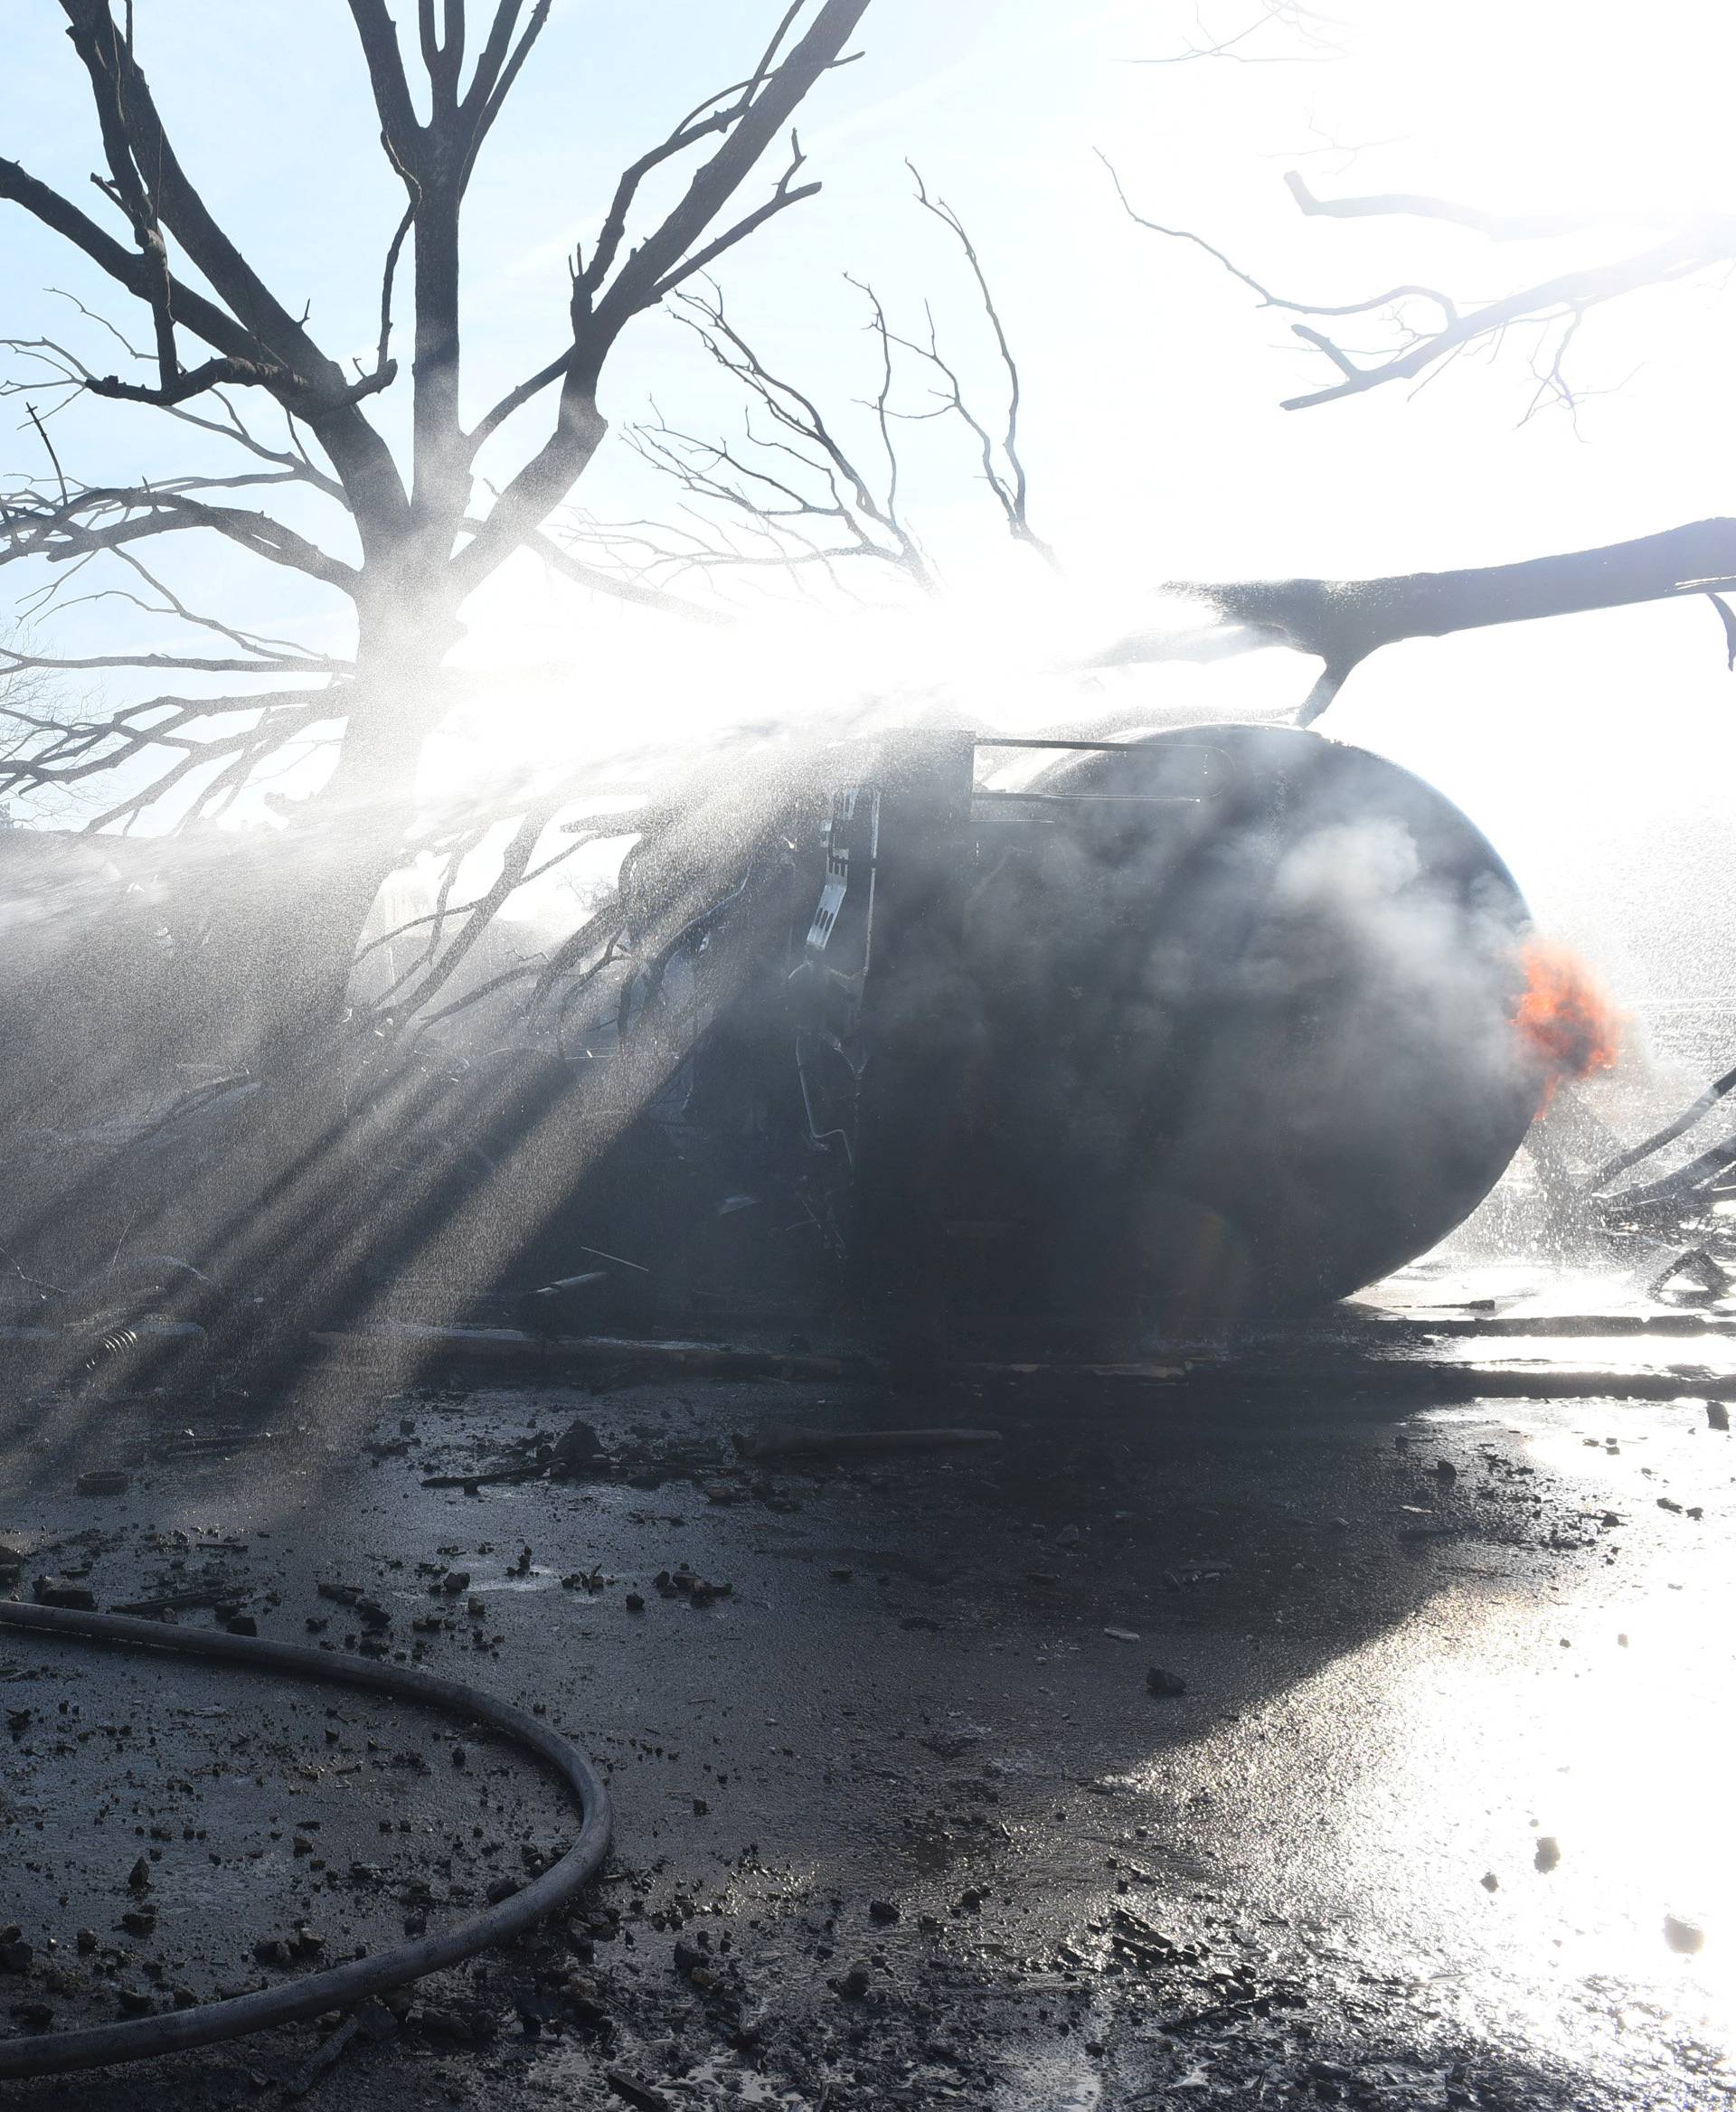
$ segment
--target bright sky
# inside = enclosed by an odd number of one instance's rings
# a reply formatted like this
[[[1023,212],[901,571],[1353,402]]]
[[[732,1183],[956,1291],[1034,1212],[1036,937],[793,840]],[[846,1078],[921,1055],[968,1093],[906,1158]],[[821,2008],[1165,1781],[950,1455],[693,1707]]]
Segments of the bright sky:
[[[1736,14],[1706,0],[1656,0],[1638,37],[1631,8],[1470,0],[1452,10],[1366,0],[1338,7],[1324,50],[1274,23],[1237,44],[1238,58],[1151,64],[1255,22],[1261,1],[873,0],[856,62],[824,83],[802,119],[802,143],[826,190],[730,259],[722,278],[731,310],[762,353],[848,421],[874,373],[854,273],[910,328],[931,297],[948,348],[992,408],[992,351],[947,238],[910,203],[907,156],[969,223],[1022,363],[1033,522],[1061,556],[1059,580],[1008,544],[956,429],[911,426],[906,490],[953,591],[926,611],[748,618],[727,641],[599,606],[524,561],[476,600],[467,656],[570,669],[533,682],[485,731],[537,752],[569,752],[738,719],[844,722],[867,694],[1019,728],[1136,702],[1231,718],[1301,697],[1313,668],[1287,655],[1139,670],[1087,687],[1063,664],[1150,617],[1161,581],[1275,572],[1343,575],[1500,561],[1597,542],[1729,510],[1727,375],[1736,332],[1717,285],[1647,295],[1590,318],[1575,346],[1583,409],[1520,422],[1532,396],[1526,344],[1457,367],[1410,401],[1400,390],[1297,413],[1277,404],[1329,372],[1212,260],[1128,224],[1095,150],[1109,156],[1142,212],[1204,233],[1277,290],[1326,302],[1419,278],[1473,298],[1646,239],[1634,212],[1730,209],[1726,110]],[[1694,602],[1392,649],[1355,674],[1322,729],[1386,750],[1431,777],[1475,814],[1514,863],[1544,920],[1598,956],[1629,1002],[1724,987],[1736,696],[1712,610]],[[381,159],[363,74],[342,0],[137,0],[138,50],[193,175],[243,246],[336,352],[371,347],[379,261],[402,195]],[[467,401],[473,412],[559,348],[569,249],[593,230],[616,174],[706,91],[738,77],[779,10],[770,0],[557,0],[551,25],[486,155],[467,209]],[[0,149],[93,206],[94,127],[53,0],[12,0]],[[1499,211],[1595,211],[1613,224],[1571,241],[1504,245],[1422,222],[1304,220],[1281,184],[1293,165],[1320,192],[1421,189]],[[656,317],[630,330],[605,379],[603,407],[618,432],[656,398],[672,422],[716,432],[740,414],[683,331]],[[97,359],[101,338],[49,286],[122,315],[99,284],[13,209],[0,209],[0,329],[67,335]],[[253,624],[343,649],[342,608],[226,551],[175,560],[175,584]],[[93,481],[188,467],[178,429],[153,413],[90,404],[57,426],[69,470]],[[670,504],[615,438],[578,497],[606,520]],[[141,635],[134,613],[108,601],[73,609],[42,640],[75,653]],[[34,436],[5,418],[5,470],[39,467]],[[450,743],[437,768],[460,777],[476,755]]]

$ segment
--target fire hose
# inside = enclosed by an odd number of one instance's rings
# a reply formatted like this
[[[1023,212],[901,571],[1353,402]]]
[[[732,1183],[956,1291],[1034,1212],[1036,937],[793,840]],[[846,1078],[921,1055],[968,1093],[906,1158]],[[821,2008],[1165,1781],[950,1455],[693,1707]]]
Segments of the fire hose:
[[[164,1651],[301,1679],[340,1684],[433,1709],[495,1731],[546,1761],[575,1798],[583,1816],[577,1840],[544,1873],[505,1899],[442,1931],[278,1985],[196,2006],[107,2025],[0,2041],[0,2079],[25,2079],[184,2051],[354,2005],[461,1961],[518,1935],[566,1906],[595,1874],[609,1846],[613,1817],[608,1794],[587,1755],[548,1723],[463,1683],[357,1656],[209,1630],[184,1631],[143,1618],[0,1603],[0,1628],[76,1642]]]

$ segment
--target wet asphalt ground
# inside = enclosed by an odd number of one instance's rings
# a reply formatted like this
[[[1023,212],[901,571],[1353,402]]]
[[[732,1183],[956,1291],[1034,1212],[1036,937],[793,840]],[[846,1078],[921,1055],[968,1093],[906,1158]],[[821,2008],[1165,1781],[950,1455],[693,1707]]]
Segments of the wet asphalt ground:
[[[841,1380],[440,1381],[402,1389],[368,1365],[335,1368],[271,1398],[66,1392],[12,1400],[0,1477],[0,1541],[23,1555],[19,1595],[42,1573],[73,1577],[105,1608],[192,1593],[182,1624],[252,1618],[262,1636],[396,1655],[548,1713],[607,1770],[617,1811],[615,1855],[578,1914],[343,2024],[297,2027],[170,2062],[0,2089],[4,2105],[160,2106],[842,2107],[954,2105],[1005,2112],[1221,2104],[1585,2108],[1725,2105],[1736,2089],[1736,1850],[1729,1820],[1736,1461],[1712,1375],[1736,1372],[1736,1339],[1452,1337],[1409,1353],[1651,1371],[1681,1382],[1675,1398],[1419,1400],[1413,1388],[1297,1376],[1241,1399],[1124,1373],[976,1372],[915,1395]],[[269,1983],[463,1916],[565,1845],[574,1824],[557,1789],[507,1747],[363,1695],[0,1634],[0,2030],[61,2029]],[[741,1458],[733,1433],[945,1424],[996,1433],[989,1444],[835,1463]],[[580,1418],[600,1447],[570,1478],[461,1484],[557,1441]],[[1438,1284],[1404,1294],[1424,1321],[1456,1293]],[[90,1468],[126,1473],[124,1494],[79,1494]]]

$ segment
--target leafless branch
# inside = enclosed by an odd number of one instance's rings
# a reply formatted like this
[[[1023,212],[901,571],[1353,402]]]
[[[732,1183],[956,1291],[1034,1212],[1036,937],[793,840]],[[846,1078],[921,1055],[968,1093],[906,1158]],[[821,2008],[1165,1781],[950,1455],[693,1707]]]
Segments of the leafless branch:
[[[617,599],[680,617],[683,620],[715,625],[728,620],[722,613],[700,604],[688,601],[650,585],[584,562],[546,532],[538,529],[528,536],[524,546],[572,582]]]
[[[346,506],[349,502],[343,485],[313,466],[296,434],[293,412],[281,406],[291,444],[283,449],[270,448],[256,437],[219,387],[211,391],[223,416],[206,418],[179,403],[160,405],[176,420],[231,442]],[[46,369],[46,378],[33,385],[61,392],[61,396],[90,386],[98,378],[95,370],[72,349],[55,339],[0,339],[0,346]],[[61,294],[86,320],[110,335],[131,359],[144,358],[111,321],[69,295]],[[24,393],[25,382],[0,382],[0,396]]]
[[[719,506],[753,527],[791,541],[787,556],[778,548],[755,556],[725,547],[712,552],[713,564],[802,564],[849,557],[872,557],[891,564],[925,592],[936,584],[930,562],[898,510],[896,458],[885,424],[885,399],[891,385],[890,337],[879,302],[870,291],[872,325],[881,343],[883,378],[876,413],[887,456],[886,476],[878,491],[809,394],[771,372],[726,316],[720,294],[682,297],[682,316],[710,355],[750,397],[742,434],[754,456],[679,431],[662,420],[634,430],[633,445],[695,498]],[[829,531],[841,542],[822,544],[814,538]],[[766,420],[769,430],[755,429],[754,410]]]
[[[48,454],[57,480],[61,503],[64,506],[68,501],[68,486],[61,462],[34,405],[27,403],[25,407],[30,422],[33,425]]]
[[[1269,0],[1239,28],[1215,37],[1207,30],[1199,7],[1194,8],[1195,31],[1202,42],[1186,43],[1180,52],[1134,61],[1146,65],[1173,65],[1204,60],[1223,60],[1243,64],[1314,61],[1340,55],[1341,48],[1330,33],[1340,26],[1297,0]],[[1288,52],[1253,52],[1245,48],[1260,38],[1261,33],[1275,26],[1291,33],[1301,48]]]
[[[1533,282],[1505,297],[1464,307],[1434,288],[1403,284],[1364,300],[1344,304],[1305,302],[1280,297],[1198,232],[1159,223],[1135,212],[1113,168],[1105,159],[1122,204],[1137,225],[1199,248],[1258,297],[1262,305],[1323,320],[1382,313],[1390,317],[1400,339],[1396,348],[1360,358],[1313,323],[1293,323],[1293,335],[1326,357],[1339,375],[1335,382],[1283,401],[1285,410],[1307,408],[1369,391],[1392,382],[1420,381],[1473,346],[1497,346],[1514,325],[1565,323],[1569,339],[1589,310],[1637,292],[1674,283],[1736,262],[1736,217],[1711,213],[1682,217],[1665,238],[1615,260],[1567,269]],[[1491,215],[1420,195],[1398,193],[1323,203],[1293,171],[1285,179],[1303,211],[1352,217],[1396,212],[1456,222],[1499,240],[1533,239],[1571,230],[1574,222]],[[1573,403],[1558,356],[1550,372],[1541,376],[1542,400]],[[1425,329],[1410,322],[1405,303],[1423,299],[1439,309],[1440,320]]]
[[[476,68],[466,109],[471,134],[461,177],[467,183],[480,147],[493,126],[531,50],[548,21],[552,0],[537,0],[516,45],[511,41],[522,10],[522,0],[498,0],[495,20],[484,52]]]
[[[571,360],[571,351],[564,350],[507,393],[478,421],[468,437],[472,452],[476,451],[499,426],[548,386],[564,376]]]
[[[707,270],[717,259],[746,239],[778,212],[816,193],[821,187],[816,181],[796,186],[792,181],[806,161],[797,132],[790,131],[791,158],[769,200],[672,268],[653,288],[646,305],[654,305],[678,288],[686,279]]]
[[[0,646],[0,675],[21,669],[62,672],[127,668],[168,670],[184,673],[253,673],[281,674],[298,671],[349,673],[352,663],[318,656],[203,656],[144,651],[77,656],[52,656]]]
[[[212,531],[258,556],[352,593],[359,577],[352,567],[330,556],[296,531],[261,513],[212,504],[179,491],[142,486],[94,487],[78,492],[63,504],[26,498],[23,503],[0,501],[0,566],[33,557],[54,564],[159,534],[198,529]]]
[[[652,171],[684,154],[706,138],[727,132],[745,116],[771,73],[778,54],[806,1],[791,0],[758,65],[748,77],[710,97],[686,114],[660,144],[640,157],[622,174],[588,264],[579,277],[587,294],[595,299],[615,264],[638,190]]]
[[[344,659],[320,655],[296,640],[246,630],[210,615],[193,610],[145,565],[135,550],[117,552],[118,559],[162,599],[156,606],[118,589],[104,589],[104,595],[130,599],[147,613],[170,616],[181,622],[222,636],[249,653],[264,655],[277,655],[318,670],[344,671],[351,664]]]
[[[629,577],[659,584],[692,572],[715,578],[731,570],[781,570],[793,579],[819,573],[843,591],[842,565],[854,570],[864,559],[885,563],[925,592],[937,585],[933,564],[901,508],[901,461],[893,428],[901,422],[957,419],[971,434],[982,475],[1012,536],[1053,563],[1053,553],[1030,524],[1028,480],[1020,450],[1021,382],[1016,360],[976,249],[957,212],[931,194],[912,165],[918,203],[944,225],[961,250],[992,335],[1008,392],[998,435],[969,402],[958,369],[943,352],[931,309],[920,341],[893,329],[874,288],[846,275],[866,301],[880,367],[873,393],[861,404],[873,419],[881,462],[872,469],[812,395],[769,367],[726,315],[718,292],[681,297],[676,311],[748,400],[740,440],[706,439],[672,425],[659,414],[628,432],[629,445],[684,492],[685,523],[627,523],[601,530],[590,523],[575,532],[630,567]],[[926,382],[918,409],[895,401],[897,372],[913,363]]]
[[[531,885],[573,857],[599,836],[601,830],[583,829],[538,864],[528,867],[504,887],[496,881],[482,894],[453,908],[448,899],[467,852],[476,849],[493,825],[492,818],[478,833],[449,851],[433,909],[376,937],[356,951],[355,965],[410,932],[432,927],[419,957],[373,1002],[373,1011],[410,1016],[448,978],[443,974],[439,984],[427,981],[431,964],[445,965],[440,948],[449,919],[465,919],[450,945],[462,948],[453,964],[455,968],[516,890]],[[401,995],[420,977],[423,979],[415,995],[406,999]]]
[[[275,749],[324,718],[342,715],[342,699],[332,693],[298,690],[211,698],[161,696],[136,702],[99,719],[63,718],[29,711],[0,698],[0,718],[27,739],[0,761],[0,791],[30,792],[72,787],[146,757],[156,749],[179,758],[170,768],[135,788],[120,807],[111,807],[87,825],[93,827],[150,805],[195,768],[225,759],[248,742],[264,740]],[[200,733],[202,721],[239,718],[247,724],[230,733]]]
[[[907,160],[920,204],[952,232],[963,251],[993,333],[1007,383],[1007,407],[997,463],[995,443],[987,429],[968,408],[956,372],[941,356],[930,315],[928,347],[918,348],[947,382],[944,404],[967,426],[979,442],[983,476],[1004,514],[1012,537],[1033,548],[1052,566],[1056,561],[1052,547],[1031,528],[1028,516],[1028,479],[1019,451],[1018,431],[1022,396],[1019,371],[1005,330],[974,242],[956,212],[944,200],[931,199],[917,167]]]
[[[1235,262],[1227,254],[1194,231],[1168,226],[1140,214],[1131,203],[1114,166],[1099,149],[1099,155],[1109,174],[1120,202],[1130,219],[1150,231],[1197,247],[1257,296],[1262,306],[1322,317],[1342,317],[1376,313],[1393,308],[1410,297],[1424,299],[1438,306],[1448,323],[1457,318],[1457,309],[1449,297],[1430,287],[1409,283],[1397,285],[1374,297],[1349,304],[1326,305],[1299,301],[1278,295]]]
[[[1717,596],[1736,589],[1736,520],[1720,516],[1618,543],[1495,566],[1356,580],[1306,579],[1209,583],[1177,582],[1171,590],[1205,604],[1229,630],[1216,633],[1218,651],[1286,646],[1321,658],[1324,670],[1298,719],[1305,724],[1319,715],[1354,667],[1383,646],[1401,640],[1692,596]],[[1197,643],[1187,634],[1144,632],[1124,636],[1092,663],[1107,665],[1194,656]]]
[[[1460,350],[1492,340],[1513,325],[1535,318],[1581,317],[1590,307],[1699,274],[1713,265],[1736,260],[1736,225],[1731,226],[1720,248],[1710,249],[1700,238],[1677,238],[1610,264],[1569,270],[1450,318],[1442,328],[1418,336],[1406,349],[1367,366],[1358,365],[1323,335],[1298,325],[1295,333],[1330,354],[1343,377],[1337,383],[1283,401],[1285,410],[1307,408],[1368,391],[1391,382],[1414,379]]]
[[[456,583],[465,592],[545,522],[576,483],[599,445],[606,427],[596,404],[597,381],[609,351],[629,319],[659,303],[669,290],[815,187],[790,182],[801,160],[798,146],[769,202],[708,240],[706,235],[820,76],[843,61],[843,48],[865,10],[869,0],[820,0],[813,21],[784,52],[801,9],[788,9],[759,66],[736,95],[712,99],[624,176],[589,266],[575,260],[570,311],[572,343],[562,371],[553,430],[503,489],[486,524],[452,561]],[[618,252],[637,187],[648,169],[713,135],[719,141],[664,220],[623,258]],[[502,403],[530,400],[521,390]]]
[[[1337,200],[1322,200],[1314,194],[1298,171],[1289,170],[1283,179],[1300,210],[1306,214],[1345,218],[1402,216],[1423,218],[1464,227],[1498,242],[1541,240],[1581,231],[1592,224],[1580,216],[1562,214],[1498,214],[1429,195],[1403,193],[1359,195]]]
[[[427,965],[425,972],[401,1004],[405,1015],[423,1010],[430,998],[444,987],[497,911],[524,881],[534,851],[562,801],[558,797],[540,800],[528,808],[503,853],[498,875],[471,907],[465,924],[438,957]]]
[[[379,376],[395,373],[388,356],[392,325],[392,297],[396,269],[403,243],[413,223],[416,208],[414,201],[406,207],[388,248],[382,271],[379,333],[374,372]]]

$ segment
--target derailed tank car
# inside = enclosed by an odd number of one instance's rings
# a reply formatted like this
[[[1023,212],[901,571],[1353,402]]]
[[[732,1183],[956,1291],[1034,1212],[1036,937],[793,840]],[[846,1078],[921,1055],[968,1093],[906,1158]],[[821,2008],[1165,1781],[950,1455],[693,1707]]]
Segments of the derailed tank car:
[[[614,1017],[621,1049],[660,1050],[641,1114],[580,1186],[558,1240],[656,1258],[619,1292],[693,1312],[822,1310],[890,1327],[1188,1336],[1338,1299],[1428,1249],[1466,1217],[1502,1174],[1536,1110],[1543,1080],[1514,1023],[1529,916],[1513,878],[1480,832],[1439,792],[1383,759],[1300,730],[1218,725],[1117,743],[994,741],[958,732],[902,733],[849,751],[788,831],[752,846],[731,884],[671,925],[670,904],[693,880],[650,855],[623,874],[624,906],[642,945]]]

